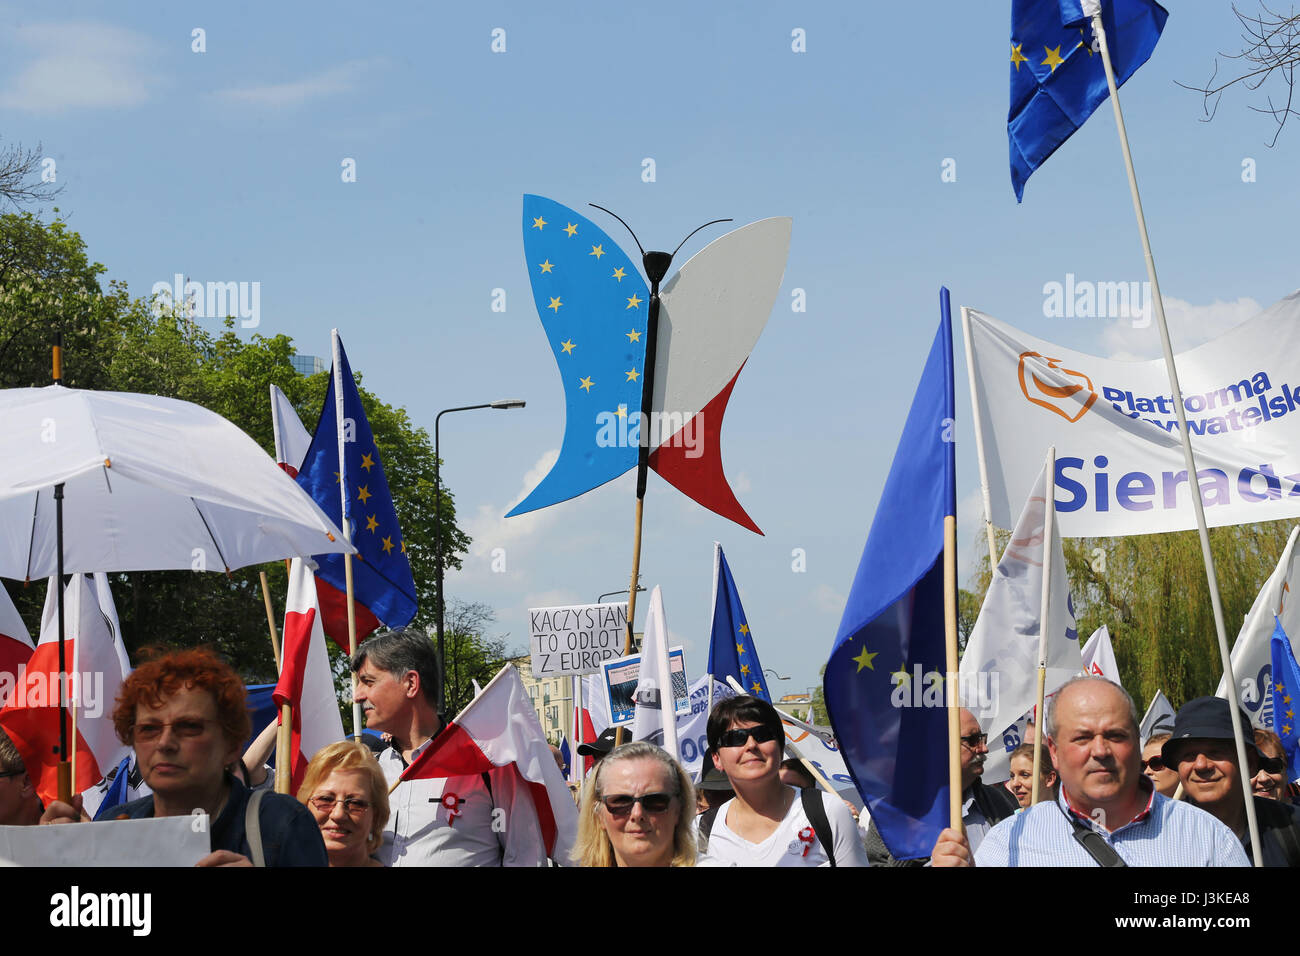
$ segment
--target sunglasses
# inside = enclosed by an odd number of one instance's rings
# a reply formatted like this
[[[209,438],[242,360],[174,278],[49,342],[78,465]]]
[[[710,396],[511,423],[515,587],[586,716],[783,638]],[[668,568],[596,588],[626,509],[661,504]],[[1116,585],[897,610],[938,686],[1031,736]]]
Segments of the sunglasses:
[[[727,730],[719,736],[719,747],[744,747],[751,735],[756,744],[763,744],[776,739],[776,731],[769,727],[760,725],[755,727]]]
[[[987,743],[988,738],[988,734],[984,733],[974,733],[958,738],[961,742],[973,750]]]
[[[612,816],[620,819],[630,815],[635,804],[640,803],[645,813],[661,813],[666,811],[669,807],[673,798],[672,794],[659,792],[635,796],[624,794],[616,794],[605,796],[600,798],[607,812]]]
[[[1157,755],[1142,761],[1142,767],[1144,771],[1148,769],[1157,772],[1166,769],[1165,765],[1161,757]]]
[[[331,813],[337,804],[341,803],[346,814],[352,817],[358,817],[371,807],[370,801],[358,798],[347,798],[339,802],[333,794],[310,797],[310,802],[314,808],[323,813]]]

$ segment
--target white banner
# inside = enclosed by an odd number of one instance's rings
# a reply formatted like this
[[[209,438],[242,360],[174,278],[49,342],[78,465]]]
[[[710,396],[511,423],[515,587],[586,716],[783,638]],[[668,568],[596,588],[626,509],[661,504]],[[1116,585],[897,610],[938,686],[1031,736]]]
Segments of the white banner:
[[[1064,537],[1144,534],[1192,529],[1195,523],[1176,416],[1163,360],[1128,362],[1102,359],[1042,341],[975,311],[969,310],[971,373],[988,475],[991,519],[998,527],[1010,527],[1014,507],[1024,500],[1045,448],[1056,446],[1056,520]],[[1195,454],[1208,525],[1218,526],[1300,517],[1300,350],[1300,292],[1296,292],[1217,339],[1176,356],[1184,408]]]
[[[1247,615],[1231,652],[1232,669],[1238,686],[1238,700],[1255,727],[1271,729],[1273,725],[1271,640],[1274,630],[1274,615],[1278,617],[1296,652],[1296,635],[1300,633],[1300,600],[1296,599],[1300,583],[1300,554],[1295,547],[1300,527],[1293,528],[1277,565],[1260,590]],[[1227,698],[1226,675],[1220,678],[1216,696]]]
[[[627,621],[627,602],[529,609],[530,644],[532,659],[532,675],[536,680],[568,675],[583,675],[598,672],[602,662],[622,655],[625,644]]]

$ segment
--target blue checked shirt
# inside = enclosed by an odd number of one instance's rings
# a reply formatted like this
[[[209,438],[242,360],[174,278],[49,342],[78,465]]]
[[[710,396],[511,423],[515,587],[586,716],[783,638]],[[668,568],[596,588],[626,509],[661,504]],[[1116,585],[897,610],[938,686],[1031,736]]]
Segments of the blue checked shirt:
[[[1129,866],[1178,866],[1197,867],[1250,866],[1249,860],[1234,833],[1209,813],[1179,801],[1173,801],[1152,790],[1147,806],[1134,820],[1110,833],[1070,807],[1062,787],[1056,801],[1043,801],[997,824],[984,838],[975,852],[976,866],[1090,867],[1099,865],[1076,839],[1066,813],[1100,833]],[[1142,779],[1143,788],[1150,786]]]

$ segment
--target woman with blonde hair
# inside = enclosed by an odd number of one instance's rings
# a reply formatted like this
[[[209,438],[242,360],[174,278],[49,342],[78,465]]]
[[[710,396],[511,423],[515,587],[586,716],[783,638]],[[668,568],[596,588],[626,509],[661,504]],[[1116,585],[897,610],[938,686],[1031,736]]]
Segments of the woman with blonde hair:
[[[579,812],[578,837],[571,857],[578,865],[590,867],[658,867],[695,865],[697,855],[692,825],[696,801],[693,785],[683,768],[661,748],[641,740],[617,747],[599,763],[583,791]]]
[[[389,817],[388,786],[382,770],[370,749],[359,741],[345,740],[320,749],[309,765],[297,797],[312,813],[320,829],[331,867],[354,866],[383,866],[371,856],[382,844],[384,827]]]

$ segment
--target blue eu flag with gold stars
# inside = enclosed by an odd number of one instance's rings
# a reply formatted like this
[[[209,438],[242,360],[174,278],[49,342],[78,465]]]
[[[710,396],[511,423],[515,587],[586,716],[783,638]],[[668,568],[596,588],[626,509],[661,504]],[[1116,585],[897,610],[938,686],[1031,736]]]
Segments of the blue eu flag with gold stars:
[[[1009,133],[1011,178],[1018,202],[1023,198],[1024,187],[1030,175],[1086,121],[1109,94],[1101,55],[1091,25],[1091,18],[1083,12],[1088,0],[1014,0],[1012,8]],[[1150,57],[1169,14],[1154,0],[1106,0],[1102,5],[1102,18],[1117,89]]]
[[[331,370],[330,386],[313,438],[296,480],[335,524],[342,526],[341,480],[346,479],[352,542],[359,552],[352,557],[358,640],[381,625],[394,629],[405,627],[414,618],[418,605],[413,576],[382,464],[345,352],[340,341],[337,346],[341,376]],[[344,554],[315,555],[317,589],[325,632],[343,647],[347,648],[346,589]],[[341,377],[345,467],[340,469],[335,382]]]
[[[1272,669],[1273,728],[1281,740],[1288,760],[1288,781],[1300,779],[1300,722],[1295,718],[1299,708],[1296,701],[1300,685],[1300,670],[1292,649],[1290,640],[1275,615],[1275,630],[1270,642]]]
[[[725,682],[727,676],[731,676],[752,696],[771,702],[762,667],[758,658],[755,645],[735,583],[720,545],[715,542],[715,593],[708,670],[715,679]]]
[[[941,289],[941,321],[926,362],[872,524],[824,677],[824,695],[829,718],[846,764],[888,849],[897,860],[927,857],[948,820],[947,715],[943,694],[931,692],[946,672],[943,563],[945,518],[955,518],[955,457],[952,436],[954,405],[951,323],[948,290]]]
[[[525,195],[523,209],[524,248],[535,304],[561,376],[567,405],[565,431],[558,459],[543,480],[507,516],[518,515],[572,498],[622,475],[638,463],[649,291],[643,278],[626,254],[595,224],[563,204],[535,195]]]

